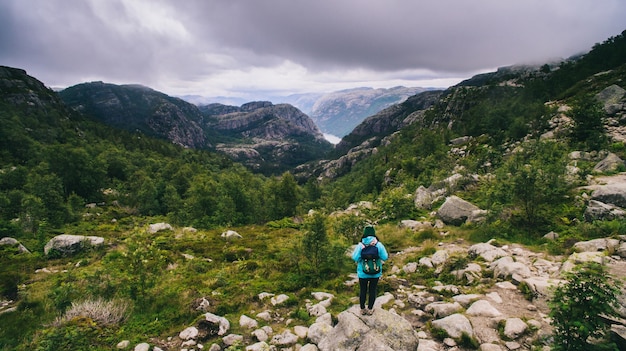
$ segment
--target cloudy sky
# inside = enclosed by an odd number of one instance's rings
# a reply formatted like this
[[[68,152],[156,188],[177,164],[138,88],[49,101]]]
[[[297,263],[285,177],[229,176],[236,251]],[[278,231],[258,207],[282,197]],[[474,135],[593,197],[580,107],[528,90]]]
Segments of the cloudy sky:
[[[139,83],[171,95],[235,96],[251,100],[272,96],[308,92],[325,92],[363,86],[386,88],[394,86],[448,87],[475,74],[518,63],[539,63],[588,51],[594,45],[626,30],[626,0],[256,0],[0,0],[0,64],[24,69],[50,87],[65,87],[84,82],[98,80],[118,84]]]

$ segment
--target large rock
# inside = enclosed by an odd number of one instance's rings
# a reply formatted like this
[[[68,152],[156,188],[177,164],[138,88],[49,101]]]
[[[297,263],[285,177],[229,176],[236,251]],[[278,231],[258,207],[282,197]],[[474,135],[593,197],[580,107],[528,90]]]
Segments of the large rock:
[[[616,206],[610,204],[606,204],[602,202],[595,200],[590,200],[584,213],[584,217],[586,221],[591,222],[595,220],[611,220],[620,219],[626,217],[626,211]]]
[[[456,196],[449,196],[437,212],[437,215],[441,218],[444,223],[452,225],[461,225],[467,222],[476,222],[481,220],[485,216],[485,211],[480,209],[479,207]]]
[[[70,255],[90,247],[102,246],[104,243],[104,238],[95,236],[91,236],[73,235],[64,234],[53,237],[44,247],[44,253],[49,256],[56,255],[61,256]]]
[[[494,277],[500,277],[504,278],[511,277],[518,278],[516,277],[527,278],[531,276],[530,269],[523,262],[515,261],[511,256],[507,256],[499,259],[491,263],[489,267],[494,271]]]
[[[13,246],[17,246],[18,251],[22,253],[30,253],[30,251],[25,247],[17,240],[13,238],[9,237],[5,237],[1,239],[0,240],[0,246],[6,245]]]
[[[619,248],[620,244],[620,240],[616,239],[608,238],[600,238],[598,239],[593,239],[591,240],[578,242],[573,245],[573,249],[577,252],[593,252],[608,251],[613,252]]]
[[[444,330],[449,336],[456,339],[461,338],[462,334],[466,334],[471,337],[474,337],[474,332],[470,322],[464,315],[460,314],[455,314],[441,319],[433,320],[432,323],[433,328]]]
[[[626,90],[617,85],[614,84],[606,88],[596,95],[596,97],[599,101],[603,103],[603,107],[606,113],[610,115],[614,114],[616,110],[621,110],[620,102],[622,98],[626,95]]]
[[[361,316],[359,306],[354,306],[338,315],[338,324],[319,342],[318,347],[320,351],[377,351],[381,350],[398,351],[415,351],[418,345],[418,338],[412,326],[406,319],[382,309],[376,308],[372,316]]]
[[[616,183],[600,187],[592,193],[591,198],[592,200],[596,200],[602,202],[606,204],[612,204],[619,207],[624,208],[626,207],[626,183]]]
[[[624,161],[620,157],[613,153],[609,153],[605,158],[595,165],[593,170],[597,172],[614,172],[625,166]]]
[[[475,257],[479,256],[483,258],[486,262],[493,262],[495,259],[503,257],[508,256],[507,252],[500,248],[494,246],[488,243],[479,243],[474,245],[473,245],[468,249],[468,253],[471,257]]]

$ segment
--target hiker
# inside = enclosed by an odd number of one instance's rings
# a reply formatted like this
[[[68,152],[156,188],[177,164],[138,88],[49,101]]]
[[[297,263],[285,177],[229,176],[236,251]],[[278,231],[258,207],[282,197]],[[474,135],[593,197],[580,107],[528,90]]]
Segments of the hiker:
[[[382,276],[382,261],[388,260],[388,254],[384,246],[376,236],[375,228],[369,224],[364,229],[361,241],[357,245],[352,255],[352,259],[357,263],[357,273],[359,280],[360,291],[359,295],[359,299],[362,315],[372,315],[377,293],[377,286],[379,278]],[[365,306],[367,297],[367,308]]]

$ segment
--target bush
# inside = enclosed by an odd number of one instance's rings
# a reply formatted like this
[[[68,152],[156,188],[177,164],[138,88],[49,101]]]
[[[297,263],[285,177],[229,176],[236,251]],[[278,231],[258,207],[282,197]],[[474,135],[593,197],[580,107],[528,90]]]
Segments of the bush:
[[[78,317],[83,317],[88,318],[95,322],[100,326],[115,325],[123,321],[126,317],[126,312],[129,306],[128,303],[120,300],[106,300],[100,298],[93,300],[86,300],[76,303],[72,303],[71,307],[67,310],[63,316],[56,319],[54,323],[55,326],[59,326]]]
[[[557,287],[552,298],[549,302],[550,308],[550,315],[554,329],[554,351],[583,351],[592,350],[594,346],[588,343],[589,339],[595,339],[608,344],[606,332],[607,326],[599,315],[616,316],[617,297],[620,292],[619,282],[610,278],[602,265],[595,263],[586,263],[566,275],[567,282]]]

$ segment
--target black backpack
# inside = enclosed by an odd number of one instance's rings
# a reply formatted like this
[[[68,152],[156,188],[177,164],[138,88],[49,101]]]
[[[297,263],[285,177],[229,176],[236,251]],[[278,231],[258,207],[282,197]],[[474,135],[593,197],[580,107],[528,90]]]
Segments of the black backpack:
[[[361,257],[363,261],[363,272],[367,274],[377,274],[381,272],[382,264],[381,260],[379,258],[378,247],[375,245],[367,245],[361,244],[364,246],[361,251]]]

